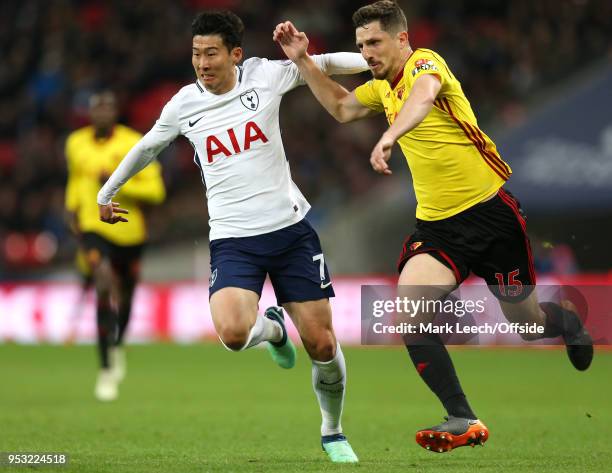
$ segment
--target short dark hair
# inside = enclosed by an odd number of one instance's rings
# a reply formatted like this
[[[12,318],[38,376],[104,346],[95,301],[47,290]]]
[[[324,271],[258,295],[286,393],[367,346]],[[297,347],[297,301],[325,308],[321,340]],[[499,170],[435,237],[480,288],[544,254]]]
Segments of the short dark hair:
[[[192,23],[192,36],[201,35],[219,35],[229,51],[236,47],[241,47],[244,31],[244,25],[241,19],[231,11],[223,10],[218,11],[208,11],[202,12],[196,16]]]
[[[352,20],[355,29],[375,21],[379,21],[382,30],[387,31],[407,31],[407,22],[405,14],[400,7],[395,1],[387,0],[381,0],[374,3],[361,7],[353,15]]]
[[[92,93],[89,97],[89,106],[92,107],[98,105],[102,99],[109,98],[117,105],[117,95],[112,89],[108,88],[99,88]]]

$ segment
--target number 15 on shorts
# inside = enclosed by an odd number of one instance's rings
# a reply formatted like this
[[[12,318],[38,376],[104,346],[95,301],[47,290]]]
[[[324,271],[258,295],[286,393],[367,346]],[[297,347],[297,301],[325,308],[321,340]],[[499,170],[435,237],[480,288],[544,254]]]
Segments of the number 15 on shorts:
[[[331,280],[326,283],[324,282],[326,278],[325,271],[325,264],[323,252],[312,257],[314,263],[319,262],[319,271],[321,283],[321,289],[324,289],[331,285]]]

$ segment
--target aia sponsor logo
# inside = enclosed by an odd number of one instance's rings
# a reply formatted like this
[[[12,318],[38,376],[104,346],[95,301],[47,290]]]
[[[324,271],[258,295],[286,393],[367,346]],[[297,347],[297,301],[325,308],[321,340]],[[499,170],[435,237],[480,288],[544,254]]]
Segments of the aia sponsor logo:
[[[260,141],[266,144],[269,140],[264,133],[255,122],[250,121],[246,124],[243,135],[238,133],[232,128],[219,136],[211,135],[206,138],[206,150],[208,163],[212,163],[215,157],[219,154],[229,157],[250,149],[253,143]],[[227,147],[224,143],[228,143],[228,139],[231,147]],[[223,136],[223,142],[221,139]]]

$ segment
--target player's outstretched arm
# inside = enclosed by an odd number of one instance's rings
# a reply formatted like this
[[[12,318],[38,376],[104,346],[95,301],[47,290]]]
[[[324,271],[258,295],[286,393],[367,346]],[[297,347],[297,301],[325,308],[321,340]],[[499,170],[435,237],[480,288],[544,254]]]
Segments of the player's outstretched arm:
[[[371,155],[370,162],[374,170],[382,174],[391,174],[388,164],[391,154],[392,147],[399,138],[418,126],[430,112],[441,87],[440,80],[434,75],[428,74],[417,78],[413,86],[409,96],[392,124],[389,128],[382,136],[374,148]]]
[[[163,149],[179,135],[179,130],[177,106],[173,99],[167,103],[153,128],[133,146],[98,193],[97,200],[101,220],[108,223],[115,223],[119,221],[127,221],[117,214],[126,212],[113,202],[112,199],[129,179],[150,164]]]
[[[166,193],[164,184],[161,173],[161,165],[157,162],[152,162],[146,167],[123,185],[118,198],[128,197],[129,198],[145,204],[161,204],[165,199]]]
[[[97,197],[97,202],[101,210],[103,207],[112,210],[110,206],[112,199],[126,182],[133,176],[148,165],[154,159],[157,154],[150,146],[147,146],[147,141],[151,141],[148,133],[131,149],[122,161],[100,190]],[[102,218],[102,209],[100,217],[103,221],[107,221]]]
[[[305,33],[299,32],[291,22],[285,22],[278,25],[274,31],[273,36],[274,41],[278,42],[288,58],[296,64],[302,76],[317,99],[330,114],[340,122],[348,122],[376,114],[376,112],[362,105],[355,96],[354,92],[350,92],[323,73],[313,59],[308,55],[307,50],[309,42]]]

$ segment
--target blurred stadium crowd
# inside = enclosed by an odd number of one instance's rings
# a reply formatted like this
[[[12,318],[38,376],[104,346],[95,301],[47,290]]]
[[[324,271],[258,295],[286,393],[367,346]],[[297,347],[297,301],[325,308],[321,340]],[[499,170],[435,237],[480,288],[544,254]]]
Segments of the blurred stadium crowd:
[[[194,80],[190,60],[190,22],[197,11],[207,8],[231,8],[243,18],[246,28],[245,55],[281,58],[281,50],[270,40],[273,27],[281,20],[290,19],[309,34],[312,52],[356,51],[350,15],[362,3],[346,0],[285,1],[183,0],[90,1],[86,0],[12,0],[0,2],[0,243],[0,273],[38,266],[69,257],[72,250],[63,207],[66,170],[63,149],[66,134],[87,123],[88,95],[102,87],[111,87],[120,97],[123,122],[145,133],[153,123],[165,102],[183,85]],[[595,59],[609,54],[612,46],[612,3],[608,0],[541,0],[510,2],[503,0],[466,0],[462,2],[438,0],[400,1],[408,16],[412,47],[429,47],[441,52],[462,82],[481,122],[497,121],[508,127],[521,121],[526,105],[537,93],[576,72]],[[380,184],[368,163],[369,152],[384,124],[382,120],[339,127],[327,116],[305,89],[288,95],[281,110],[284,141],[294,178],[314,207],[313,220],[324,221],[327,211]],[[163,206],[150,212],[151,235],[154,240],[172,240],[207,233],[204,193],[189,144],[180,140],[161,156],[170,199]],[[349,88],[363,81],[363,77],[346,81]]]

